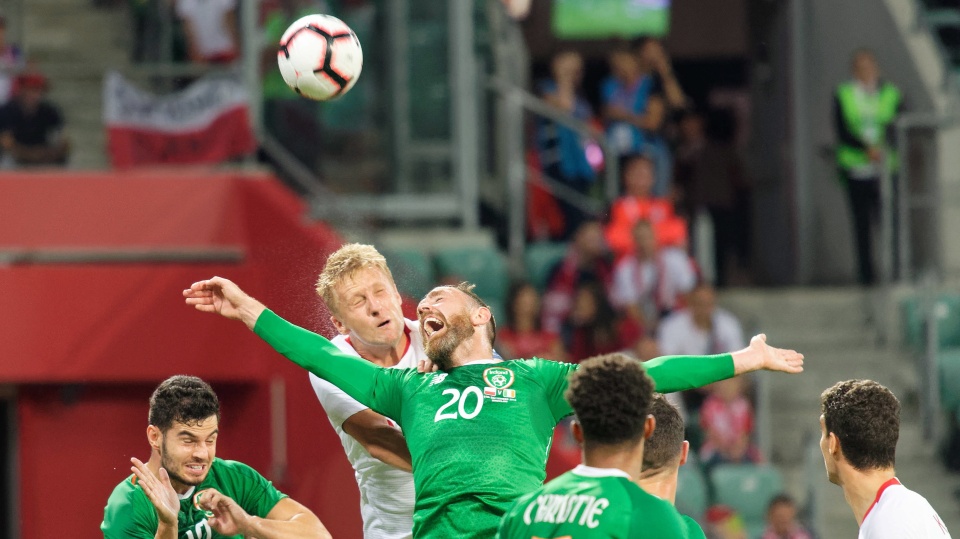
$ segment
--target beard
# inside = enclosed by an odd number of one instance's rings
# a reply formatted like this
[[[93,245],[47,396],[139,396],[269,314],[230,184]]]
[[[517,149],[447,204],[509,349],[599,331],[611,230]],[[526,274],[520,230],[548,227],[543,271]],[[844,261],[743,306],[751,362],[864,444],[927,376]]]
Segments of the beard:
[[[466,313],[453,316],[448,321],[444,334],[428,341],[425,345],[425,352],[432,362],[441,370],[447,370],[453,366],[453,353],[462,342],[473,336],[476,331]]]
[[[164,438],[160,448],[160,454],[161,458],[160,467],[166,470],[171,480],[187,486],[195,486],[200,484],[206,477],[206,475],[200,479],[186,479],[175,471],[178,469],[177,464],[169,455],[166,449],[166,439]]]

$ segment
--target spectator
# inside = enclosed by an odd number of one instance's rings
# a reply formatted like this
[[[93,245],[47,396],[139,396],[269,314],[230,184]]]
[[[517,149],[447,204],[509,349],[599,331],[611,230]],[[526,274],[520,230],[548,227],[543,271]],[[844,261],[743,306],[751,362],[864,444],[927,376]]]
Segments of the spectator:
[[[619,260],[614,268],[614,278],[610,296],[612,304],[641,326],[646,333],[653,333],[661,317],[670,313],[679,303],[681,296],[689,292],[696,285],[697,273],[686,251],[675,247],[658,248],[651,221],[640,220],[633,227],[634,253]]]
[[[542,309],[542,330],[559,334],[563,322],[567,317],[572,307],[576,287],[581,281],[588,280],[598,281],[607,295],[612,282],[612,266],[600,223],[594,220],[583,221],[575,232],[566,254],[553,270],[544,295]]]
[[[735,316],[726,310],[716,307],[716,296],[713,287],[705,282],[701,282],[687,295],[687,306],[662,319],[658,328],[658,344],[663,355],[710,354],[724,353],[740,349],[746,346],[741,325]],[[692,390],[683,393],[687,409],[691,411],[698,411],[704,399],[703,390]]]
[[[547,119],[538,119],[537,136],[540,164],[545,174],[551,179],[558,181],[583,195],[587,195],[595,182],[596,174],[587,157],[587,148],[584,141],[576,131]],[[542,81],[538,86],[539,93],[548,103],[579,120],[589,122],[593,120],[593,111],[586,99],[582,96],[580,90],[583,73],[583,60],[579,52],[565,51],[554,56],[551,63],[552,79]],[[558,198],[565,218],[566,239],[585,217],[579,208],[563,198]]]
[[[813,539],[813,535],[800,524],[797,519],[797,508],[794,499],[786,494],[779,494],[769,502],[767,514],[767,525],[760,539]]]
[[[15,98],[0,108],[0,146],[3,150],[3,166],[64,165],[69,154],[69,144],[63,133],[63,119],[59,108],[44,99],[48,86],[47,78],[38,73],[24,73],[17,77],[15,85]]]
[[[13,88],[16,74],[25,67],[24,57],[21,50],[17,45],[7,42],[6,37],[6,18],[0,15],[0,105],[6,104],[13,96]]]
[[[706,440],[700,450],[700,456],[705,468],[710,468],[716,464],[727,463],[755,463],[761,460],[759,452],[751,439],[754,426],[754,417],[752,407],[744,392],[744,378],[738,377],[712,384],[709,388],[710,394],[703,403],[700,419]]]
[[[703,528],[709,538],[713,539],[748,539],[748,535],[742,517],[731,507],[724,505],[713,505],[707,511],[705,517],[707,525]]]
[[[712,111],[707,124],[707,139],[704,143],[696,138],[696,124],[690,126],[694,144],[702,144],[702,149],[685,157],[690,160],[683,163],[691,177],[683,181],[689,185],[692,206],[705,209],[709,213],[713,226],[714,246],[715,280],[718,286],[728,285],[731,261],[737,261],[741,267],[746,267],[749,259],[749,227],[750,199],[749,182],[744,164],[735,145],[736,122],[733,112],[728,109]]]
[[[675,216],[673,204],[669,199],[653,197],[652,192],[654,181],[653,162],[640,154],[633,154],[623,159],[621,172],[624,186],[624,194],[615,200],[610,208],[609,221],[605,229],[605,236],[610,247],[618,259],[634,251],[632,230],[638,220],[649,220],[653,225],[658,245],[686,246],[686,224]]]
[[[654,77],[645,75],[635,54],[625,48],[618,48],[612,52],[609,59],[612,76],[605,80],[602,86],[603,115],[607,123],[607,132],[616,153],[621,156],[637,153],[655,152],[656,148],[648,148],[652,138],[662,127],[665,115],[665,105],[662,97],[657,91]],[[657,177],[654,194],[661,197],[667,195],[667,178]]]
[[[876,58],[870,50],[862,49],[855,52],[852,61],[852,80],[839,85],[834,99],[833,112],[837,141],[836,159],[841,183],[846,188],[851,206],[857,250],[860,284],[869,285],[875,283],[875,276],[872,246],[872,229],[877,223],[880,213],[880,179],[884,172],[893,173],[898,159],[893,149],[895,119],[903,111],[902,93],[891,83],[881,80]]]
[[[668,142],[668,131],[670,130],[674,113],[686,107],[687,99],[674,74],[670,60],[661,42],[653,37],[640,39],[635,49],[640,67],[645,76],[652,78],[651,94],[660,97],[664,106],[663,120],[658,128],[647,132],[647,142],[644,152],[652,158],[655,164],[657,182],[653,191],[660,196],[667,196],[671,188],[673,177],[673,159]]]
[[[507,324],[497,330],[497,340],[496,347],[500,353],[506,357],[523,358],[537,357],[559,361],[566,361],[566,354],[558,334],[543,331],[540,327],[540,294],[533,285],[524,282],[514,284],[509,292],[507,310]]]
[[[236,0],[176,0],[176,13],[183,23],[188,55],[191,62],[198,64],[227,64],[236,59],[239,53],[239,41],[236,20]]]
[[[640,335],[637,326],[619,318],[607,299],[606,293],[601,283],[593,280],[583,280],[576,287],[573,298],[573,304],[569,315],[564,321],[561,333],[572,362],[577,363],[589,357],[616,352],[632,347]]]
[[[677,213],[690,224],[690,239],[695,239],[696,235],[693,229],[695,223],[696,213],[695,195],[693,191],[695,180],[694,176],[698,170],[707,142],[704,117],[695,111],[689,111],[680,118],[678,146],[675,151],[675,169],[673,187],[673,196]]]

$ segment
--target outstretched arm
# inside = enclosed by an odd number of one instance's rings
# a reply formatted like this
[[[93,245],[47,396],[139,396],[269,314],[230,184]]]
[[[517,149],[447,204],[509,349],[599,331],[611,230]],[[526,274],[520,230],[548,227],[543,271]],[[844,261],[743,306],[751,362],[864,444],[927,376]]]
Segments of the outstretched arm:
[[[791,373],[798,373],[803,371],[803,355],[795,351],[776,348],[767,344],[765,334],[754,336],[748,347],[732,353],[712,356],[665,356],[648,361],[644,365],[648,375],[654,380],[657,392],[666,393],[686,390],[704,386],[714,382],[758,370],[767,370]]]
[[[216,277],[198,282],[182,292],[188,304],[203,312],[216,313],[233,320],[240,320],[277,351],[301,367],[328,381],[365,406],[383,413],[375,396],[381,368],[369,362],[342,352],[326,338],[290,323],[275,314],[258,301],[245,293],[235,283],[223,278]],[[388,416],[397,421],[397,417]]]

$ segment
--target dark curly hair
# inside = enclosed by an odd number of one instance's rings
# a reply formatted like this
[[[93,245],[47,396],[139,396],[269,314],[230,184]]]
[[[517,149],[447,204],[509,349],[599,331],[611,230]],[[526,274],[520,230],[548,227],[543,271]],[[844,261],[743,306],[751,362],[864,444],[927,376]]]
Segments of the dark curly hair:
[[[639,362],[623,354],[615,353],[590,358],[581,362],[579,369],[571,375],[565,397],[572,407],[583,430],[585,442],[589,444],[613,445],[639,441],[643,435],[645,421],[653,398],[654,383]]]
[[[899,435],[900,403],[889,389],[872,380],[849,380],[839,382],[821,394],[821,408],[827,433],[833,433],[838,437],[843,456],[857,470],[887,469],[895,465],[895,451]]]
[[[649,413],[654,416],[656,423],[655,430],[651,437],[646,440],[644,449],[643,458],[642,472],[654,473],[676,462],[680,457],[684,439],[684,421],[678,410],[660,394],[654,394]]]
[[[185,375],[176,375],[162,382],[153,393],[150,399],[149,423],[164,432],[173,426],[177,422],[189,425],[197,424],[214,415],[220,421],[220,408],[219,401],[211,386],[199,378]]]

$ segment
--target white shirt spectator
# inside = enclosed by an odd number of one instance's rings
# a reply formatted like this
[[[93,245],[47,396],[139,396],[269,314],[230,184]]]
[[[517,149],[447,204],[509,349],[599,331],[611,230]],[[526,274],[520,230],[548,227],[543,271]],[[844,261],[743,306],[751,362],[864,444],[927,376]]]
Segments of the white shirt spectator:
[[[712,317],[712,328],[709,332],[697,326],[689,309],[683,309],[673,313],[660,322],[658,344],[662,355],[708,355],[732,352],[746,347],[740,323],[732,313],[720,308],[715,308]]]
[[[610,295],[611,303],[616,307],[621,309],[629,305],[637,305],[648,320],[657,320],[661,312],[673,310],[676,306],[679,296],[688,292],[696,285],[697,275],[691,260],[683,250],[678,248],[664,248],[658,252],[655,258],[643,261],[638,260],[635,256],[626,256],[619,261],[614,270],[613,284]]]
[[[236,10],[236,0],[176,0],[176,13],[180,18],[189,23],[193,30],[191,36],[197,49],[197,53],[204,59],[209,59],[221,56],[231,56],[237,53],[237,45],[234,41],[234,32],[227,26],[230,19],[226,16]]]
[[[367,408],[330,383],[310,373],[310,381],[332,425],[340,438],[347,457],[354,469],[361,497],[361,513],[363,518],[365,539],[409,539],[412,535],[415,496],[412,474],[389,465],[370,455],[361,443],[343,431],[342,425],[349,418]],[[420,360],[427,359],[420,334],[418,321],[405,320],[409,342],[408,348],[395,368],[416,368]],[[359,356],[345,335],[339,335],[331,340],[340,350],[355,356]]]
[[[923,496],[905,487],[895,478],[882,486],[877,494],[877,499],[867,512],[860,527],[858,539],[950,539],[950,535],[945,525],[936,512]]]

